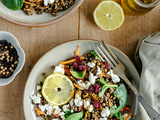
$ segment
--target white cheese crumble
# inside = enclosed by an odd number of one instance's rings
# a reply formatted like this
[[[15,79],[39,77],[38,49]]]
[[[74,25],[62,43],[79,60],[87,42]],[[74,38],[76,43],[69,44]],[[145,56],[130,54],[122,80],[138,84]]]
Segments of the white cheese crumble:
[[[89,76],[89,80],[90,84],[93,84],[91,85],[95,84],[95,80],[99,77],[93,75],[93,73],[90,73]]]
[[[45,111],[47,106],[49,105],[46,104],[44,105],[40,105],[38,106],[41,111],[44,112]]]
[[[88,108],[89,104],[90,106],[90,101],[87,100],[86,102],[84,99],[84,108]]]
[[[92,62],[88,62],[87,65],[88,66],[91,68],[95,66],[95,63]]]
[[[49,105],[46,107],[46,112],[47,110],[46,114],[48,115],[51,115],[52,113],[53,107]]]
[[[102,72],[100,68],[101,67],[97,67],[97,73],[96,74],[97,76],[101,74]]]
[[[83,102],[82,100],[81,102],[81,97],[78,97],[80,96],[76,94],[75,100],[74,101],[75,105],[79,107],[80,106],[82,106]]]
[[[64,74],[65,72],[64,68],[62,66],[64,65],[58,64],[60,65],[56,66],[53,73],[60,73]]]
[[[110,115],[110,112],[107,106],[103,111],[102,109],[101,115],[102,117],[106,117]]]
[[[77,82],[79,86],[80,85],[83,89],[84,88],[87,90],[90,86],[91,85],[89,81],[86,85],[83,81],[82,83],[82,80],[78,80]]]
[[[69,103],[70,103],[70,106],[73,106],[74,104],[73,99],[71,99]]]
[[[60,112],[58,115],[63,119],[61,120],[65,120],[66,119],[64,115],[66,114],[64,112]]]
[[[101,118],[98,120],[107,120],[107,118]]]
[[[89,112],[92,112],[93,110],[93,105],[89,105],[88,108],[89,108]]]
[[[107,74],[111,76],[113,82],[115,83],[120,82],[120,78],[112,72],[114,71],[112,70],[110,70]]]
[[[54,114],[60,114],[61,110],[58,106],[53,106],[54,112]]]
[[[41,86],[37,85],[36,88],[36,89],[38,92],[41,88]]]
[[[54,2],[54,0],[44,0],[44,5],[47,6],[49,2],[49,4],[55,3]]]
[[[38,93],[35,95],[36,94],[30,95],[30,97],[33,101],[33,103],[38,104],[40,104],[41,100],[41,96],[42,98],[41,94]]]
[[[70,110],[69,107],[69,103],[68,105],[64,105],[63,107],[63,111],[69,111]]]
[[[125,117],[129,115],[127,113],[122,116],[123,117]],[[131,119],[131,115],[130,117],[125,120],[130,120]]]

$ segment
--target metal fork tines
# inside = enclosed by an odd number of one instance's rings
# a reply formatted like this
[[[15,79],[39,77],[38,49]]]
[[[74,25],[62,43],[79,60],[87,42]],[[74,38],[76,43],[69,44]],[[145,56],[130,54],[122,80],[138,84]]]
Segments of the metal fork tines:
[[[94,50],[102,61],[103,62],[105,61],[109,63],[113,69],[113,72],[116,74],[128,84],[128,85],[138,98],[138,99],[141,103],[147,112],[149,116],[150,116],[152,120],[160,120],[160,114],[152,108],[140,94],[137,90],[128,79],[125,74],[124,69],[125,71],[125,66],[123,65],[119,59],[112,51],[107,44],[106,45],[102,39],[102,42],[98,42],[96,45],[95,43],[95,47],[93,47]]]

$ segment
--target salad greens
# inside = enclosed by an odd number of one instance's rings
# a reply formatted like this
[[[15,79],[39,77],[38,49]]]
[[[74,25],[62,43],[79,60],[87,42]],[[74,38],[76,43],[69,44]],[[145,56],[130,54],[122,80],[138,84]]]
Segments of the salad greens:
[[[66,118],[70,115],[74,113],[71,113],[71,110],[68,111],[66,111],[64,117]]]
[[[100,81],[103,85],[104,84],[102,87],[102,91],[99,93],[99,97],[102,97],[106,90],[111,87],[118,87],[118,85],[108,84],[105,82],[104,78],[100,78],[99,82]]]
[[[83,72],[75,71],[70,70],[70,73],[76,78],[84,78],[84,77],[86,73],[86,68]]]
[[[65,119],[67,120],[81,120],[84,114],[84,110],[82,110],[82,111],[78,113],[74,113],[70,115]]]
[[[93,49],[90,53],[94,56],[96,57],[94,58],[100,60],[100,59],[94,50]]]
[[[126,88],[124,84],[121,84],[118,88],[117,87],[115,92],[114,93],[114,97],[115,95],[118,99],[119,97],[119,104],[118,108],[117,105],[112,106],[110,109],[111,115],[113,116],[114,114],[117,118],[117,116],[121,119],[119,120],[123,120],[121,117],[121,113],[119,111],[123,108],[124,108],[127,102],[127,97],[128,99],[127,92]]]
[[[18,10],[22,7],[23,3],[23,0],[2,0],[2,3],[8,8],[12,10]]]

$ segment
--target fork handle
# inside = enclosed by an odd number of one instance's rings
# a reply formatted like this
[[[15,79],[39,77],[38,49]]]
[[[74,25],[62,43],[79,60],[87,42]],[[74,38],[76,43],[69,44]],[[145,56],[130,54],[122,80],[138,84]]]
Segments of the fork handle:
[[[142,105],[145,109],[151,119],[152,120],[160,120],[160,114],[155,110],[154,109],[154,108],[150,106],[147,102],[140,94],[130,81],[128,79],[124,73],[121,77],[128,85],[138,98],[138,99]]]
[[[160,114],[149,105],[143,97],[139,94],[138,97],[138,99],[145,109],[149,116],[150,116],[151,120],[160,120]]]

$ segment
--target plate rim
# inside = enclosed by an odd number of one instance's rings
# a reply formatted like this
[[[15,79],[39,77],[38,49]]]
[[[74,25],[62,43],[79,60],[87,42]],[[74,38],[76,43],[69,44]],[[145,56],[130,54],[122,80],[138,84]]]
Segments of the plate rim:
[[[64,44],[72,42],[81,41],[89,41],[98,42],[102,42],[100,40],[90,39],[72,39],[74,40],[69,40],[56,45],[56,46],[52,48],[42,55],[36,62],[33,66],[32,69],[31,69],[26,81],[25,84],[23,92],[23,97],[22,101],[23,107],[24,118],[26,119],[26,116],[24,110],[24,100],[25,96],[24,96],[27,83],[31,74],[33,70],[37,64],[44,56],[57,47],[58,47]],[[122,51],[117,48],[113,46],[108,44],[110,46],[119,52],[124,56],[125,56],[125,57],[133,66],[134,67],[137,74],[140,80],[140,76],[136,68],[133,63],[127,55],[122,52]]]
[[[79,0],[77,4],[65,14],[60,17],[55,19],[56,20],[47,21],[49,22],[37,23],[29,23],[21,22],[17,20],[13,20],[13,19],[6,16],[1,13],[0,14],[0,18],[2,18],[2,19],[14,24],[21,26],[28,27],[44,27],[55,24],[65,19],[75,12],[80,6],[84,1],[85,0]]]

